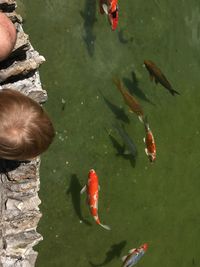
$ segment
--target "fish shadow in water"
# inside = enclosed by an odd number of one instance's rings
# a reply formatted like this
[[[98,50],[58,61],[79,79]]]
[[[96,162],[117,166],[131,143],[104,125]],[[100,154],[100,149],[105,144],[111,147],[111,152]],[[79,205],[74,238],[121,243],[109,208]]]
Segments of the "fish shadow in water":
[[[119,41],[119,42],[123,44],[126,44],[131,40],[125,39],[124,34],[124,29],[120,29],[120,31],[119,29],[117,33]]]
[[[131,73],[132,77],[132,80],[125,78],[123,78],[123,81],[125,85],[128,89],[130,93],[136,96],[144,101],[145,101],[155,106],[155,103],[154,103],[148,98],[147,97],[141,89],[138,84],[138,81],[134,72]]]
[[[122,250],[123,250],[127,242],[125,240],[121,242],[116,244],[113,244],[110,248],[106,253],[106,255],[105,259],[102,263],[98,264],[95,264],[91,262],[89,262],[92,267],[98,267],[106,265],[111,262],[114,258],[120,258]]]
[[[99,91],[102,96],[104,101],[108,107],[113,113],[115,115],[116,119],[123,121],[125,123],[130,123],[129,117],[126,114],[124,110],[124,108],[121,108],[117,106],[111,102],[104,96],[100,90]]]
[[[81,210],[81,197],[80,192],[82,188],[81,184],[80,183],[76,174],[72,174],[71,177],[70,183],[69,187],[66,192],[67,195],[71,194],[72,203],[77,216],[78,216],[79,220],[80,221],[81,221],[87,225],[91,226],[92,224],[85,219],[83,218]]]
[[[96,21],[97,21],[96,16],[96,2],[98,1],[92,0],[85,0],[85,3],[84,10],[79,12],[84,21],[84,24],[85,34],[83,37],[84,42],[85,42],[88,53],[91,58],[94,54],[94,50],[95,50],[94,44],[96,37],[93,32],[93,28]]]
[[[113,135],[109,134],[109,137],[111,142],[113,146],[116,150],[117,151],[116,156],[120,156],[127,160],[129,160],[132,167],[135,168],[136,162],[136,155],[134,158],[132,154],[126,154],[125,152],[125,148],[126,146],[125,141],[123,145],[121,145]]]

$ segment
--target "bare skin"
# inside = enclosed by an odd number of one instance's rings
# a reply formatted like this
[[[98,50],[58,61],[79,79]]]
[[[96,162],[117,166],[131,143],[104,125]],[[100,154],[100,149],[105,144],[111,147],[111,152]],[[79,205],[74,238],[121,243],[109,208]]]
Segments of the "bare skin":
[[[9,56],[12,51],[14,47],[16,42],[16,38],[17,34],[16,33],[16,29],[14,25],[10,20],[4,13],[0,12],[0,61],[1,61],[5,59]]]

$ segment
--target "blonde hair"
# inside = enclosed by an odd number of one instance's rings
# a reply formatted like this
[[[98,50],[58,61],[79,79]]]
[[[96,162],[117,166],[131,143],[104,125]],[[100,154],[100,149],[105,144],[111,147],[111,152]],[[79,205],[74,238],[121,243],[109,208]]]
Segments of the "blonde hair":
[[[30,98],[14,90],[8,89],[0,90],[0,158],[12,160],[25,160],[30,159],[37,156],[46,150],[52,142],[55,134],[54,132],[54,128],[50,119],[47,114],[41,106],[36,102]]]

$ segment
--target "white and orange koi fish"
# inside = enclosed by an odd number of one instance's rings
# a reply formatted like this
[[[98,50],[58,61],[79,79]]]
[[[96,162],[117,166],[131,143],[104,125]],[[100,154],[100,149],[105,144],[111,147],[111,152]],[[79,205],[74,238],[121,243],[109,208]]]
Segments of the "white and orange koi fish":
[[[122,267],[130,267],[136,264],[143,256],[147,250],[148,246],[147,242],[146,244],[145,242],[144,244],[140,246],[140,247],[136,249],[136,248],[130,250],[128,255],[124,256],[122,259],[123,263]]]
[[[88,180],[87,185],[84,186],[81,191],[81,194],[86,191],[87,191],[87,196],[88,204],[90,208],[90,212],[94,219],[97,224],[101,226],[107,230],[110,230],[110,227],[106,225],[101,224],[100,221],[98,214],[98,194],[99,190],[98,177],[94,169],[91,169],[88,174]]]
[[[145,129],[146,133],[146,137],[143,139],[145,144],[146,144],[145,152],[147,155],[150,161],[150,162],[154,162],[156,158],[156,146],[154,138],[151,130],[150,129],[149,125],[147,121],[147,117],[146,117],[143,122],[144,122]]]
[[[99,0],[100,13],[103,14],[105,14],[104,13],[108,15],[109,21],[111,25],[111,29],[114,31],[117,27],[118,23],[118,0]]]

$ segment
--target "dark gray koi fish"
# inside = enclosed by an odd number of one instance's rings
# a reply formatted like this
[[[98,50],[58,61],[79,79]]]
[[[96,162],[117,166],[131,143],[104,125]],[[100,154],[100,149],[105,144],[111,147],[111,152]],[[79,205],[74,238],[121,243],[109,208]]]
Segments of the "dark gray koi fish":
[[[171,85],[165,76],[162,72],[152,61],[148,60],[144,60],[144,64],[148,71],[149,72],[151,81],[154,79],[154,80],[156,84],[159,83],[165,88],[173,95],[177,94],[180,95],[180,93],[173,89]]]

